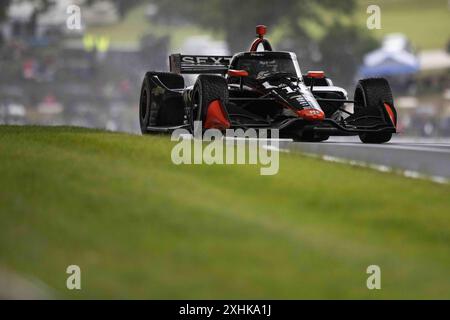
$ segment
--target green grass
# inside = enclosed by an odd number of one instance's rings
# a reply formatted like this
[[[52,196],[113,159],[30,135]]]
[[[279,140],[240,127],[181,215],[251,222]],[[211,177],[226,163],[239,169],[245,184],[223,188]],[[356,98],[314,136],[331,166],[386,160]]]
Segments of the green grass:
[[[258,166],[192,166],[171,164],[170,155],[173,144],[167,137],[148,137],[64,127],[0,127],[0,267],[43,281],[60,297],[77,298],[439,298],[450,299],[450,186],[433,183],[314,159],[293,154],[281,154],[279,175],[260,176]],[[80,265],[82,272],[82,290],[76,292],[65,289],[66,267],[71,264]],[[380,265],[382,272],[382,290],[369,291],[366,287],[366,267],[372,264]]]
[[[445,49],[450,38],[450,7],[445,0],[430,0],[426,1],[418,0],[358,0],[356,9],[353,16],[341,16],[337,13],[328,11],[321,7],[317,9],[324,21],[323,25],[306,20],[302,21],[303,26],[313,38],[319,39],[324,36],[326,31],[333,23],[337,19],[346,25],[351,24],[357,26],[362,29],[380,39],[386,34],[395,33],[403,33],[410,39],[414,47],[419,50],[434,49]],[[368,30],[366,24],[370,14],[366,12],[369,5],[379,5],[381,12],[381,29]]]
[[[154,29],[150,28],[148,21],[145,18],[145,6],[137,6],[129,11],[122,21],[111,25],[97,26],[91,26],[87,28],[86,33],[98,36],[108,36],[112,43],[139,43],[141,37],[148,33],[154,33]]]
[[[414,45],[419,49],[444,49],[450,39],[450,8],[447,0],[429,0],[425,1],[421,0],[359,0],[359,8],[356,14],[358,20],[361,26],[365,26],[367,17],[369,16],[366,12],[367,7],[372,4],[380,6],[382,29],[369,31],[375,33],[377,37],[381,37],[386,34],[399,32],[407,35]]]

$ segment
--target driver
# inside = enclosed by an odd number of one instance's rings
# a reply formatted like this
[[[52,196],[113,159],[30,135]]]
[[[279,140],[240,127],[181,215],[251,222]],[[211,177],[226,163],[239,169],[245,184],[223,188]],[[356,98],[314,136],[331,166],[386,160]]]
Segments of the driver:
[[[263,79],[269,76],[269,75],[278,73],[279,68],[276,60],[260,60],[262,61],[258,61],[259,66],[259,70],[256,76],[256,79]]]
[[[279,68],[278,61],[274,59],[270,60],[260,60],[246,61],[242,63],[241,68],[242,69],[248,71],[249,74],[257,79],[263,79],[272,74],[278,73],[279,72]]]

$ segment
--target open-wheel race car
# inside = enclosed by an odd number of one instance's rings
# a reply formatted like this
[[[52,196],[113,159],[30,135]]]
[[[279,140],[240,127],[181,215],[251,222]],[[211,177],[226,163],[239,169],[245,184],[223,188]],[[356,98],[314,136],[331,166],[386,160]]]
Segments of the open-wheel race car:
[[[170,72],[147,72],[142,85],[139,111],[140,125],[142,133],[169,133],[180,127],[194,131],[194,122],[201,121],[203,129],[271,128],[278,129],[280,137],[291,138],[296,141],[325,141],[331,136],[358,135],[363,143],[383,143],[389,141],[396,130],[397,116],[390,87],[386,79],[380,78],[372,78],[360,80],[356,87],[353,100],[349,100],[345,89],[333,85],[332,80],[324,76],[324,71],[312,71],[302,74],[295,53],[273,51],[270,43],[264,36],[266,32],[266,26],[257,26],[257,37],[252,44],[249,52],[238,53],[233,56],[198,56],[175,54],[170,56]],[[194,86],[185,87],[185,82],[182,74],[199,74]],[[346,108],[347,104],[353,104],[353,113]],[[264,50],[258,50],[261,45]]]

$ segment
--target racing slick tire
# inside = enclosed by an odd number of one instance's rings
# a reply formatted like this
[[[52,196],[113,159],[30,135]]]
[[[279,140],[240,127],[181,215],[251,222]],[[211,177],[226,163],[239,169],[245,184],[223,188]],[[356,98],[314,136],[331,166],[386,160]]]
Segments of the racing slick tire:
[[[191,114],[192,118],[191,117],[192,130],[193,128],[193,121],[200,121],[205,122],[208,107],[211,102],[215,100],[220,100],[223,106],[228,105],[229,101],[229,96],[228,85],[224,77],[213,75],[201,74],[203,75],[199,75],[194,86],[192,99],[193,103],[193,106]]]
[[[365,79],[359,80],[355,90],[354,100],[355,111],[362,108],[383,108],[382,102],[386,102],[391,106],[393,106],[393,98],[390,86],[387,80],[383,78],[369,78]],[[392,133],[382,132],[378,133],[363,133],[359,134],[360,140],[364,143],[369,143],[378,144],[390,141],[392,137]]]
[[[158,99],[155,95],[159,94],[154,90],[156,87],[150,77],[157,76],[162,83],[169,89],[178,89],[184,87],[184,78],[180,75],[172,73],[160,72],[147,72],[142,83],[139,106],[139,120],[142,134],[149,134],[153,132],[147,129],[150,126],[158,126],[157,121],[159,110],[162,108],[161,103],[164,99]]]

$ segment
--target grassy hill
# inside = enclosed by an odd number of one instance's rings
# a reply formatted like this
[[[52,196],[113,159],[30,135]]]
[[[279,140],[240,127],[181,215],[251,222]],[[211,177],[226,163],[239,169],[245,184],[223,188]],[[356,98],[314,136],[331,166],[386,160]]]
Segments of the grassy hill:
[[[365,11],[369,5],[378,5],[381,10],[381,19],[382,29],[372,31],[379,37],[389,33],[398,32],[406,34],[413,44],[419,49],[444,49],[450,39],[450,6],[446,0],[429,0],[425,1],[419,0],[359,0],[359,8],[356,15],[360,24],[365,26],[368,15]]]
[[[172,144],[167,137],[148,137],[64,127],[0,127],[0,268],[13,271],[27,278],[38,279],[51,288],[56,297],[81,298],[377,298],[450,298],[450,219],[450,187],[425,181],[411,180],[395,175],[326,162],[292,154],[281,154],[279,175],[260,176],[257,166],[175,166],[170,159]],[[66,290],[66,267],[72,264],[80,265],[82,273],[82,291]],[[366,267],[373,264],[380,265],[382,273],[382,290],[369,291],[366,287]]]

